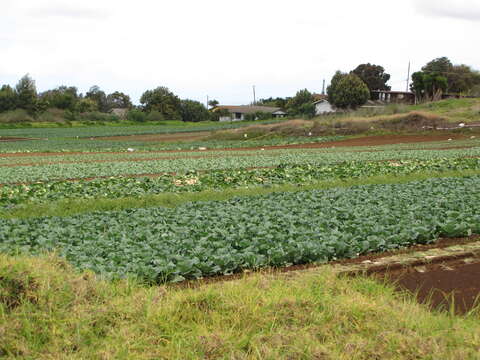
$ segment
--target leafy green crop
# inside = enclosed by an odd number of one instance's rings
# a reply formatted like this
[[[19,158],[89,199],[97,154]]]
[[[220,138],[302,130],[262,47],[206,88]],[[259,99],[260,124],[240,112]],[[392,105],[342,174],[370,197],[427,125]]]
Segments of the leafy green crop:
[[[457,237],[480,232],[480,175],[461,178],[433,179],[405,184],[360,186],[352,188],[290,193],[278,193],[252,198],[237,198],[222,202],[189,203],[172,209],[158,208],[93,213],[64,217],[0,220],[0,251],[11,253],[19,251],[34,254],[55,250],[80,269],[90,269],[109,278],[135,276],[150,282],[174,281],[218,274],[227,274],[244,269],[320,262],[347,257],[354,257],[367,252],[393,249],[417,243],[428,243],[441,236]]]
[[[480,156],[480,152],[480,148],[445,150],[440,151],[422,150],[409,151],[405,150],[397,151],[361,152],[355,151],[338,153],[319,151],[307,151],[296,149],[290,150],[286,152],[272,153],[265,151],[252,152],[252,156],[243,156],[192,158],[159,159],[144,161],[118,161],[94,163],[52,164],[33,166],[0,167],[0,183],[9,183],[43,181],[108,176],[155,174],[172,172],[181,173],[197,170],[241,169],[256,167],[273,167],[281,165],[308,164],[315,166],[339,163],[345,161],[375,161],[397,159],[438,159],[447,157],[451,158],[475,156]]]
[[[234,188],[256,185],[267,186],[281,184],[304,184],[323,180],[357,178],[392,174],[401,175],[424,171],[430,171],[441,172],[459,170],[475,170],[480,169],[480,159],[474,158],[454,159],[410,160],[383,162],[345,162],[329,165],[312,165],[308,164],[290,165],[280,165],[274,168],[258,169],[221,170],[206,172],[190,172],[182,174],[135,178],[129,177],[116,177],[86,181],[57,181],[15,185],[7,185],[0,187],[0,206],[7,207],[29,201],[49,201],[70,198],[116,198],[142,196],[148,194],[159,194],[165,192],[193,192],[214,189]]]

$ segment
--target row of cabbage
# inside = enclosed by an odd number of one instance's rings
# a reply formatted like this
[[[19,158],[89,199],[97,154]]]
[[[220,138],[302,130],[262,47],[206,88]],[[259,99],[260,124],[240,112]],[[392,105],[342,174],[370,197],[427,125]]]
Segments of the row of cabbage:
[[[4,185],[0,187],[0,206],[4,208],[10,208],[26,202],[45,202],[71,198],[114,198],[135,197],[168,192],[174,193],[187,192],[196,192],[206,190],[217,190],[253,186],[269,186],[283,184],[295,184],[299,185],[317,182],[323,180],[361,178],[382,175],[403,175],[421,172],[440,172],[464,170],[480,170],[480,158],[459,158],[457,159],[408,160],[379,162],[345,162],[328,165],[313,165],[309,164],[287,165],[281,165],[273,168],[229,170],[221,170],[206,172],[193,171],[188,173],[171,175],[167,174],[156,177],[115,177],[85,181],[58,181],[23,184]]]
[[[215,123],[211,122],[205,123],[192,123],[170,122],[166,121],[160,124],[150,124],[105,126],[61,127],[57,127],[35,128],[31,127],[11,129],[0,129],[0,136],[28,137],[41,138],[52,138],[83,137],[120,136],[132,135],[155,134],[164,134],[203,131],[212,131],[216,130],[240,128],[251,124],[253,122],[221,122]],[[255,121],[254,124],[270,124],[285,121],[285,119],[272,119],[266,120]]]
[[[213,149],[218,149],[244,147],[256,147],[295,144],[302,144],[316,142],[322,142],[341,139],[341,136],[319,137],[277,137],[252,139],[246,138],[239,140],[221,140],[209,139],[194,141],[188,141],[184,142],[180,141],[174,142],[153,141],[125,138],[121,140],[110,140],[99,138],[52,138],[37,140],[0,142],[0,153],[45,152],[58,152],[67,153],[72,151],[90,153],[94,152],[115,151],[126,152],[128,148],[132,148],[144,151],[171,150],[195,150],[201,147],[207,147]]]
[[[409,151],[405,150],[373,152],[360,152],[356,151],[335,153],[329,152],[314,152],[304,151],[300,149],[274,154],[267,151],[260,151],[254,156],[241,156],[198,158],[184,158],[162,159],[143,161],[118,161],[95,163],[49,164],[37,166],[0,167],[0,184],[11,183],[45,181],[67,179],[73,179],[127,175],[134,175],[168,173],[182,173],[190,171],[201,170],[238,169],[265,167],[273,167],[281,165],[310,164],[315,166],[350,161],[379,161],[395,159],[431,159],[467,157],[480,157],[480,147],[477,148],[444,150],[440,151],[420,150]]]
[[[137,277],[149,282],[177,281],[264,267],[323,262],[334,259],[355,257],[368,252],[394,249],[417,243],[428,243],[442,236],[449,237],[463,236],[480,232],[480,175],[471,177],[436,179],[393,185],[373,185],[293,193],[278,193],[257,197],[234,198],[230,201],[189,203],[172,209],[156,208],[93,213],[64,217],[0,220],[0,252],[40,254],[46,251],[55,251],[79,269],[90,269],[108,278]]]
[[[230,143],[223,142],[220,148],[205,146],[211,145],[211,141],[200,143],[198,147],[188,144],[188,148],[176,152],[175,148],[180,144],[170,144],[172,148],[168,151],[159,150],[145,151],[134,148],[128,148],[123,141],[121,151],[117,152],[64,152],[56,153],[52,152],[39,154],[29,152],[16,155],[7,154],[0,157],[0,165],[33,164],[42,164],[56,162],[85,162],[102,160],[139,160],[153,158],[161,158],[208,157],[253,155],[258,151],[268,146],[282,145],[284,143],[290,144],[311,142],[321,143],[335,140],[339,137],[327,137],[301,138],[290,137],[282,139],[275,138],[247,141],[238,141]],[[384,145],[379,146],[343,147],[304,148],[300,150],[292,148],[267,149],[269,155],[299,151],[307,153],[311,152],[322,153],[337,153],[357,151],[371,151],[424,150],[440,148],[444,150],[461,147],[468,148],[479,146],[480,140],[467,140],[455,143],[447,142],[437,142],[427,143]],[[258,146],[257,150],[250,150],[241,147],[249,147]],[[223,145],[232,145],[230,147]],[[204,149],[208,151],[200,151]]]

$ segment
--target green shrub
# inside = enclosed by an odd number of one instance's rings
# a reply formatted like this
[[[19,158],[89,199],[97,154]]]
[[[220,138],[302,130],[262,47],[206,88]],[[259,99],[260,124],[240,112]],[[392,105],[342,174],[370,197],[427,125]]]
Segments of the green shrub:
[[[120,120],[116,115],[98,112],[96,111],[94,112],[90,112],[79,114],[79,116],[80,120],[84,121],[99,122],[115,122]]]
[[[16,110],[0,113],[0,123],[21,123],[32,122],[35,120],[34,119],[26,110],[22,109],[16,109]]]
[[[155,110],[150,112],[146,115],[146,121],[151,122],[155,122],[164,121],[165,119],[164,115],[158,111]]]
[[[127,120],[135,122],[145,122],[147,119],[147,114],[140,110],[136,109],[131,109],[127,114]]]

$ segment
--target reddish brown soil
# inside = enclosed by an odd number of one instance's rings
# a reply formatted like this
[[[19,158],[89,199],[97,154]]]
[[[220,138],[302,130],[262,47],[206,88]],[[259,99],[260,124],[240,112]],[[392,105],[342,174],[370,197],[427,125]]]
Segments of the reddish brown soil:
[[[420,303],[428,304],[431,308],[441,310],[453,310],[458,314],[464,314],[471,310],[479,304],[478,301],[480,294],[480,262],[467,263],[462,259],[455,259],[420,267],[420,268],[410,267],[391,271],[387,270],[381,274],[375,275],[395,284],[396,288],[400,291],[407,291],[413,293]]]
[[[12,137],[4,137],[0,136],[0,142],[11,142],[20,141],[35,140],[39,140],[37,139],[30,138]]]

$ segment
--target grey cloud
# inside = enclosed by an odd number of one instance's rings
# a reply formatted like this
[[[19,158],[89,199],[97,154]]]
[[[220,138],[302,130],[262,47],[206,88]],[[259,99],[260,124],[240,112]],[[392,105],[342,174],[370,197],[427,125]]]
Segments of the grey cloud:
[[[415,7],[422,13],[429,16],[438,17],[445,17],[473,21],[480,21],[480,2],[477,0],[414,0]]]

